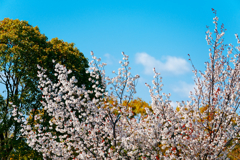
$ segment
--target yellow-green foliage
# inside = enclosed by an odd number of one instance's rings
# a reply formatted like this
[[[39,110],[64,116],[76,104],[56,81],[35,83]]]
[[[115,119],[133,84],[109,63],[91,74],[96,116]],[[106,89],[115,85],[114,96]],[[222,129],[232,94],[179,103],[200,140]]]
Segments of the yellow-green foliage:
[[[228,157],[232,160],[240,160],[240,144],[238,143],[239,144],[235,146],[234,150],[230,153],[229,152]]]
[[[129,101],[125,100],[122,102],[122,106],[126,106],[129,110],[131,108],[133,115],[131,118],[132,118],[136,115],[138,114],[145,115],[146,113],[145,107],[146,108],[150,108],[148,109],[152,110],[150,105],[144,101],[140,98],[139,97],[137,98],[132,100],[128,102]],[[108,98],[104,98],[104,108],[110,107],[109,108],[115,107],[116,108],[113,113],[117,115],[117,113],[118,115],[120,111],[121,113],[121,109],[119,105],[118,106],[118,101],[113,99],[112,97]]]
[[[146,112],[145,108],[149,108],[147,109],[152,110],[151,105],[150,105],[144,101],[140,98],[138,97],[137,99],[131,100],[127,105],[127,101],[125,101],[127,100],[123,101],[123,106],[127,106],[132,109],[132,111],[134,115],[141,114],[142,116],[146,114]]]
[[[75,47],[73,43],[68,43],[56,38],[49,41],[47,37],[43,34],[41,34],[39,28],[31,26],[27,21],[21,21],[17,19],[13,20],[13,19],[6,18],[0,22],[0,72],[4,71],[7,75],[6,76],[7,80],[5,85],[8,89],[8,98],[6,99],[6,103],[1,105],[1,109],[5,112],[0,112],[0,117],[4,120],[0,125],[0,157],[5,159],[9,158],[10,153],[17,148],[20,141],[17,140],[19,136],[19,125],[15,124],[13,118],[9,118],[5,113],[10,113],[11,109],[9,102],[13,102],[14,105],[19,106],[19,111],[28,116],[32,109],[39,109],[43,107],[40,101],[43,100],[42,95],[42,88],[38,89],[39,81],[37,64],[47,70],[45,74],[53,83],[57,83],[59,81],[55,75],[55,68],[52,62],[53,58],[57,63],[64,64],[67,69],[73,71],[69,76],[68,81],[73,75],[78,81],[75,86],[81,87],[82,84],[85,84],[87,90],[95,90],[91,87],[93,82],[88,81],[90,74],[86,72],[88,65],[88,61],[80,51]],[[3,134],[9,132],[11,127],[13,130],[17,130],[13,138],[4,137]],[[91,93],[90,98],[95,97]],[[44,117],[49,119],[52,117]],[[93,78],[91,79],[95,80],[97,79]],[[101,88],[100,85],[97,86]]]

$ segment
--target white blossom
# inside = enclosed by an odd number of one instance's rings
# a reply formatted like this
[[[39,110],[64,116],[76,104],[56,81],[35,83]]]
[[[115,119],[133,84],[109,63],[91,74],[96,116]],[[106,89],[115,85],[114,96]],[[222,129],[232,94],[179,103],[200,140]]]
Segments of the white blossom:
[[[146,157],[146,159],[192,159],[196,158],[201,159],[226,159],[226,155],[232,150],[234,145],[239,143],[238,135],[240,123],[239,118],[236,112],[239,101],[238,95],[240,94],[239,70],[238,65],[239,63],[238,54],[233,55],[231,63],[226,65],[222,64],[226,58],[223,54],[222,36],[224,36],[224,32],[220,33],[216,32],[217,36],[215,41],[208,30],[206,37],[208,44],[216,51],[209,55],[209,62],[207,63],[205,72],[200,72],[194,71],[196,88],[190,95],[191,100],[184,102],[178,102],[178,107],[174,110],[170,98],[171,94],[162,93],[162,79],[154,68],[154,73],[153,88],[147,83],[152,101],[151,108],[145,108],[146,114],[141,116],[138,121],[136,118],[130,118],[134,114],[132,108],[122,105],[122,98],[127,99],[133,99],[133,93],[136,93],[135,86],[135,81],[141,76],[130,77],[131,74],[124,68],[119,68],[117,77],[110,78],[105,76],[105,70],[101,71],[102,82],[95,81],[90,78],[88,80],[92,82],[93,91],[86,90],[85,84],[80,88],[74,85],[75,77],[68,81],[68,75],[72,72],[59,64],[54,65],[60,82],[54,85],[44,74],[46,70],[42,69],[38,64],[39,71],[38,76],[40,78],[38,87],[42,89],[44,101],[42,103],[46,112],[54,118],[49,121],[50,127],[41,126],[43,119],[37,116],[33,118],[38,122],[32,128],[24,118],[17,118],[23,115],[21,112],[17,112],[17,108],[13,105],[12,115],[17,122],[21,124],[22,128],[20,130],[22,134],[27,137],[27,144],[34,149],[42,153],[45,158],[54,159],[67,159],[71,158],[82,159],[136,159]],[[97,73],[100,69],[93,65],[90,74],[93,77],[100,77]],[[112,85],[109,92],[102,93],[105,98],[95,99],[103,95],[98,91],[103,91],[108,85]],[[56,125],[56,132],[63,133],[63,136],[57,137],[56,133],[49,131]],[[129,64],[127,55],[122,52],[125,67]],[[215,31],[218,31],[217,24],[218,18],[214,17]],[[102,60],[96,58],[91,51],[94,60],[91,63]],[[73,148],[76,149],[77,156],[73,157]],[[231,140],[231,147],[224,147]],[[98,88],[99,84],[107,84],[102,88]],[[94,94],[95,98],[91,99],[89,93]],[[77,92],[77,99],[72,95]],[[111,99],[113,104],[106,100]],[[126,88],[127,94],[123,94]],[[61,141],[55,141],[58,137]],[[218,46],[219,50],[215,50]]]

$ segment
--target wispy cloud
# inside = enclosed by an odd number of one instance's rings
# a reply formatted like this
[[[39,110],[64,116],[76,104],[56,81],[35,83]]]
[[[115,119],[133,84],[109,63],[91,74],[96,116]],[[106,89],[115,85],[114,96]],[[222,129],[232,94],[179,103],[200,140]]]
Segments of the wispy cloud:
[[[103,55],[105,56],[103,57],[106,57],[106,61],[107,65],[111,65],[116,62],[118,61],[111,55],[112,54],[107,53]]]
[[[177,57],[171,56],[162,57],[162,59],[163,61],[158,60],[148,54],[143,52],[144,53],[137,53],[135,57],[135,60],[137,64],[142,64],[144,67],[144,73],[149,75],[153,75],[153,68],[155,68],[157,72],[159,72],[163,73],[163,72],[171,74],[178,75],[183,74],[190,71],[190,65],[185,59]]]
[[[178,85],[174,85],[174,87],[172,88],[175,93],[178,93],[180,97],[189,97],[190,93],[191,90],[194,94],[193,90],[194,91],[195,84],[190,84],[183,81],[180,81]]]

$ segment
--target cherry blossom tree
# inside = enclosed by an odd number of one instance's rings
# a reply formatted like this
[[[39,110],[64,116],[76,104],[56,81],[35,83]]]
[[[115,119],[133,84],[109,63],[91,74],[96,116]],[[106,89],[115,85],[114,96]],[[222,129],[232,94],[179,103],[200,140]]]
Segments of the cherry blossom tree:
[[[39,72],[40,81],[42,82],[39,87],[43,92],[46,102],[42,102],[49,114],[54,117],[49,123],[53,127],[45,128],[41,128],[41,123],[37,124],[33,130],[26,120],[24,128],[22,130],[24,135],[28,135],[31,141],[28,141],[30,146],[36,150],[43,153],[44,157],[57,158],[61,157],[64,159],[72,157],[99,158],[103,158],[115,156],[117,157],[125,154],[124,149],[119,139],[123,133],[124,122],[121,120],[125,120],[129,121],[128,117],[132,114],[130,111],[126,112],[126,106],[114,107],[110,105],[107,109],[106,106],[107,104],[94,99],[91,100],[88,95],[90,91],[86,91],[83,85],[81,89],[71,84],[78,81],[73,76],[68,83],[66,75],[71,73],[71,71],[67,71],[66,67],[56,63],[56,71],[59,73],[58,78],[60,83],[54,84],[43,73],[47,70],[42,69],[42,72]],[[130,72],[126,72],[132,68],[128,67],[129,62],[127,61],[128,57],[123,52],[125,63],[121,65],[124,66],[126,70],[119,70],[119,74],[123,74],[122,82],[123,88],[119,85],[114,84],[114,81],[120,81],[116,78],[111,80],[108,84],[112,83],[116,90],[122,90],[116,93],[120,100],[120,104],[127,99],[132,100],[132,94],[136,93],[133,82],[139,77],[138,75],[130,79]],[[100,97],[102,96],[95,84],[91,87],[95,89],[96,97]],[[90,75],[97,78],[100,76],[95,73],[100,70],[94,68]],[[63,134],[57,136],[47,131],[53,129]],[[126,87],[128,89],[129,95],[123,95],[123,91]],[[79,95],[77,99],[74,99],[73,95],[77,95]],[[104,72],[102,72],[103,77],[108,80],[110,79],[104,76]],[[100,82],[96,81],[96,84],[100,83],[105,84],[105,82]],[[17,114],[15,109],[13,115],[17,115]],[[118,114],[115,114],[116,109],[118,110]],[[78,118],[76,112],[80,113]],[[88,81],[93,81],[90,77]],[[110,97],[114,97],[112,92]],[[39,119],[37,115],[34,119]],[[109,93],[105,93],[107,97]],[[104,64],[100,65],[101,68]],[[42,68],[38,66],[40,70]],[[51,91],[53,93],[47,93]]]
[[[206,39],[209,46],[209,57],[210,61],[206,63],[206,68],[205,72],[197,71],[193,64],[193,71],[195,75],[195,84],[194,93],[190,92],[190,100],[185,102],[178,102],[178,108],[174,109],[171,105],[170,94],[162,93],[162,76],[153,69],[154,73],[153,88],[147,84],[152,100],[151,110],[146,106],[146,114],[142,116],[139,122],[134,118],[130,118],[133,114],[131,107],[128,107],[128,103],[132,100],[135,93],[135,82],[139,77],[139,75],[131,76],[129,64],[128,60],[128,56],[122,53],[124,62],[119,62],[123,67],[118,70],[118,75],[113,78],[105,77],[105,70],[101,70],[106,64],[97,64],[101,60],[96,58],[91,51],[94,61],[90,62],[91,68],[91,76],[98,79],[101,73],[102,81],[94,81],[90,78],[88,79],[94,83],[92,88],[96,89],[93,92],[86,89],[84,85],[80,88],[74,85],[77,81],[74,76],[67,82],[68,75],[72,70],[67,70],[64,66],[57,63],[54,67],[59,80],[58,84],[53,84],[44,73],[46,70],[38,66],[40,70],[38,76],[40,79],[40,83],[39,87],[42,91],[45,99],[42,103],[50,116],[55,117],[48,123],[52,126],[48,128],[42,127],[40,118],[39,123],[33,128],[20,116],[16,105],[13,114],[16,121],[21,124],[22,128],[21,132],[27,137],[29,146],[43,154],[44,158],[59,159],[156,159],[226,159],[229,152],[231,152],[239,141],[239,129],[240,121],[237,111],[239,104],[240,87],[239,70],[239,55],[240,47],[235,47],[230,44],[226,46],[223,42],[223,36],[225,32],[224,26],[218,27],[218,18],[214,9],[213,10],[215,15],[213,23],[215,24],[214,34],[208,30],[206,33]],[[103,84],[105,89],[108,85],[112,85],[109,92],[101,93],[96,84]],[[108,103],[109,98],[118,103],[114,105]],[[90,98],[89,93],[96,95],[93,97],[101,97],[100,99]],[[227,50],[227,55],[222,54],[224,50]],[[57,133],[50,132],[54,128]],[[37,114],[34,119],[39,120]],[[240,42],[237,35],[236,36],[239,44]],[[123,105],[127,99],[127,104]],[[153,93],[154,89],[157,96]]]
[[[165,100],[159,94],[156,96],[150,95],[153,99],[153,112],[148,112],[147,118],[142,120],[137,127],[143,130],[136,129],[137,138],[140,137],[143,150],[145,154],[153,155],[160,151],[160,146],[163,149],[168,148],[164,153],[160,153],[161,156],[172,159],[176,158],[191,159],[214,159],[219,158],[225,159],[227,155],[235,146],[239,141],[239,118],[236,114],[239,104],[239,89],[240,85],[239,78],[239,54],[240,48],[239,46],[235,48],[236,53],[232,58],[231,55],[234,49],[233,45],[224,45],[222,36],[223,37],[225,30],[223,24],[221,27],[219,32],[218,27],[218,18],[214,9],[215,17],[213,22],[215,25],[214,33],[216,37],[214,40],[212,33],[208,30],[206,33],[206,40],[210,46],[209,53],[210,62],[206,62],[206,69],[205,73],[200,72],[200,77],[193,65],[195,76],[196,76],[195,83],[196,84],[195,93],[190,93],[191,101],[178,103],[180,109],[178,112],[174,111],[168,100],[169,95],[165,96]],[[227,46],[228,51],[226,56],[223,55],[223,52]],[[203,110],[199,109],[204,106],[208,106]],[[157,87],[159,83],[153,82]],[[236,36],[239,44],[240,42],[237,35]],[[137,141],[132,139],[132,143]]]

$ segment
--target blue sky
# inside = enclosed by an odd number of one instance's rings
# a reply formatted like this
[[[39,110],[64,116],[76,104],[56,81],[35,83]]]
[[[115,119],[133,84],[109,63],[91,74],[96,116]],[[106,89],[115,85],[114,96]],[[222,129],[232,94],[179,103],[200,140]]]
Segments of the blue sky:
[[[177,101],[188,100],[189,91],[193,89],[194,85],[192,68],[187,55],[190,54],[194,65],[198,70],[205,70],[204,62],[208,61],[208,55],[209,55],[207,43],[205,39],[206,25],[210,26],[212,32],[214,27],[213,21],[214,15],[211,8],[216,9],[219,20],[219,24],[223,23],[227,30],[225,36],[225,43],[229,43],[236,44],[235,33],[240,33],[240,1],[236,0],[222,1],[223,0],[178,1],[180,0],[164,1],[160,0],[156,1],[111,0],[107,1],[101,0],[55,0],[57,1],[49,0],[34,1],[26,0],[0,0],[0,19],[2,20],[7,17],[13,19],[27,20],[33,26],[38,26],[41,32],[47,36],[49,40],[56,37],[67,42],[73,42],[78,49],[90,60],[92,59],[89,51],[93,51],[98,58],[102,57],[102,62],[109,64],[105,67],[107,76],[113,77],[112,70],[117,71],[120,66],[119,61],[123,58],[121,52],[124,51],[129,57],[131,72],[134,75],[139,74],[141,78],[138,82],[136,89],[138,93],[133,97],[140,97],[148,103],[151,99],[148,89],[145,85],[145,82],[153,86],[152,82],[154,74],[153,67],[155,67],[157,72],[161,72],[163,79],[163,92],[172,94],[171,99],[173,102]],[[6,89],[0,84],[0,93],[6,96],[2,91]]]

